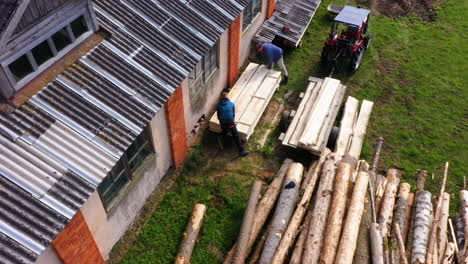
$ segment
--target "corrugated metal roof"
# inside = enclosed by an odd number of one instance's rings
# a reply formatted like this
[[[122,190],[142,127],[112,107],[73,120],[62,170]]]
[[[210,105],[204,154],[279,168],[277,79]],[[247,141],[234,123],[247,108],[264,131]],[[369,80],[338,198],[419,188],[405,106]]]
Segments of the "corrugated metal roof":
[[[1,34],[8,24],[14,12],[18,5],[18,0],[1,0],[0,3],[0,36]]]
[[[10,114],[0,112],[0,263],[33,263],[55,236],[59,233],[96,188],[126,150],[204,55],[213,46],[235,17],[239,15],[246,4],[246,0],[211,0],[207,1],[159,0],[138,1],[134,0],[95,0],[96,15],[99,23],[113,34],[68,68],[24,104]]]
[[[273,41],[277,36],[290,41],[294,44],[297,45],[301,39],[310,22],[314,15],[316,10],[322,0],[278,0],[275,6],[275,10],[272,16],[267,20],[264,23],[256,34],[254,39],[258,42],[269,43]],[[282,30],[286,25],[290,30],[286,32]]]

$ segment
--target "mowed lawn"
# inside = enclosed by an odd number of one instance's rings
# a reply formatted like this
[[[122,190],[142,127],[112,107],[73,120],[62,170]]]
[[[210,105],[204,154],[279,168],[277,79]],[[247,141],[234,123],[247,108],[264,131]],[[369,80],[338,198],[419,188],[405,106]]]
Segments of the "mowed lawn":
[[[448,191],[456,197],[463,184],[463,176],[467,174],[468,148],[467,144],[468,114],[468,68],[467,21],[464,15],[468,13],[466,0],[449,0],[436,9],[433,22],[422,21],[416,17],[392,18],[372,16],[369,31],[373,36],[371,47],[365,55],[362,67],[352,76],[334,75],[346,83],[349,93],[361,100],[366,99],[376,102],[374,108],[362,156],[367,160],[371,160],[376,138],[381,135],[385,138],[379,170],[384,171],[392,166],[403,170],[402,180],[414,183],[414,173],[419,168],[427,170],[434,178],[429,177],[426,186],[435,193],[438,189],[444,163],[450,161]],[[212,136],[206,136],[201,145],[193,148],[180,177],[156,209],[136,240],[126,253],[120,246],[114,248],[114,255],[126,255],[121,263],[129,264],[146,263],[172,263],[194,203],[205,203],[208,208],[199,242],[194,249],[191,263],[196,264],[222,263],[222,258],[235,241],[240,227],[250,186],[254,179],[268,180],[275,172],[284,156],[275,149],[277,130],[271,137],[266,148],[249,147],[256,152],[244,159],[233,159],[235,151],[224,153],[218,151]],[[285,57],[291,79],[289,85],[281,88],[281,92],[305,90],[308,76],[319,76],[318,61],[323,43],[329,32],[329,16],[326,10],[329,1],[323,1],[303,39],[305,45],[300,49],[288,51]],[[451,203],[453,213],[457,203]]]

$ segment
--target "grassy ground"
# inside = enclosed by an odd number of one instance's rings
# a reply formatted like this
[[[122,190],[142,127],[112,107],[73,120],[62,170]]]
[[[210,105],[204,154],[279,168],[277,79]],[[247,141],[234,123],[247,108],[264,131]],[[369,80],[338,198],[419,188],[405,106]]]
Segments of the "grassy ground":
[[[375,16],[371,18],[370,31],[374,37],[370,49],[365,56],[362,68],[353,76],[334,76],[343,80],[348,87],[348,93],[360,99],[372,100],[376,102],[362,156],[370,161],[376,137],[383,136],[385,140],[379,169],[383,171],[391,167],[401,168],[403,180],[413,183],[413,175],[419,167],[435,173],[435,179],[428,179],[427,187],[432,191],[437,191],[444,162],[448,160],[450,164],[448,191],[456,195],[462,185],[468,159],[467,144],[468,113],[467,62],[468,49],[465,30],[468,26],[464,14],[468,13],[466,0],[452,0],[444,3],[435,13],[435,21],[429,22],[422,21],[416,17],[407,17],[396,19]],[[235,152],[220,152],[212,136],[206,135],[201,145],[193,148],[179,179],[154,212],[137,239],[128,251],[122,263],[172,263],[175,254],[194,203],[205,203],[208,208],[200,240],[193,253],[191,264],[222,263],[222,257],[235,241],[240,225],[250,186],[254,178],[267,181],[275,172],[283,158],[289,154],[280,151],[275,147],[278,131],[274,132],[265,147],[249,146],[255,152],[246,158],[234,160]],[[318,62],[323,42],[328,33],[329,17],[325,9],[329,2],[324,0],[304,38],[304,45],[301,49],[287,52],[285,58],[291,78],[289,85],[280,92],[303,90],[306,86],[307,76],[318,76]],[[275,100],[281,101],[281,96],[276,96]],[[121,247],[116,247],[113,251],[119,251]]]

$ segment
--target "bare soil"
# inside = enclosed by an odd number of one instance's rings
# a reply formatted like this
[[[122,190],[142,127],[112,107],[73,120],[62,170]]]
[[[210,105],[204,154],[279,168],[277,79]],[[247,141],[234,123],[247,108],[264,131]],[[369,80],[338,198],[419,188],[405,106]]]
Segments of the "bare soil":
[[[367,7],[372,10],[375,15],[381,15],[398,18],[399,17],[416,15],[420,17],[424,20],[433,21],[434,19],[433,6],[440,4],[440,0],[377,0],[373,0],[365,1],[361,0],[357,2]]]

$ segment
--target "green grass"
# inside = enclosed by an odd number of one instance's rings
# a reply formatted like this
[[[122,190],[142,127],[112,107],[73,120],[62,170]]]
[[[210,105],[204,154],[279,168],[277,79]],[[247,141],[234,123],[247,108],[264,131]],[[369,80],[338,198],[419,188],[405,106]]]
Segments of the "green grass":
[[[378,168],[382,172],[391,167],[397,167],[403,171],[402,180],[414,183],[414,174],[418,168],[429,170],[429,175],[435,173],[434,181],[429,177],[426,187],[434,193],[438,190],[444,162],[450,161],[448,191],[456,196],[462,185],[468,159],[467,149],[468,107],[467,69],[468,49],[465,29],[468,25],[465,15],[468,11],[466,0],[453,0],[445,2],[436,12],[434,22],[421,21],[416,16],[396,19],[372,16],[369,31],[373,36],[371,47],[365,55],[362,67],[352,76],[335,75],[345,82],[348,88],[348,93],[360,99],[373,100],[375,104],[362,155],[366,160],[371,160],[376,137],[381,136],[385,138],[381,161]],[[149,263],[172,263],[194,203],[205,203],[208,209],[200,239],[193,253],[191,264],[221,263],[220,252],[226,253],[235,241],[240,225],[250,186],[254,178],[267,178],[275,173],[281,159],[273,152],[275,140],[269,140],[267,146],[261,149],[255,148],[256,153],[244,159],[230,160],[234,153],[213,153],[216,144],[206,142],[192,149],[191,154],[178,181],[161,203],[122,262],[126,264]],[[330,1],[323,1],[303,40],[305,45],[300,49],[286,52],[285,58],[291,78],[289,85],[281,88],[283,94],[286,89],[294,91],[305,90],[308,76],[318,76],[318,61],[323,43],[328,33],[330,17],[325,10]],[[456,203],[452,203],[452,213],[456,208]],[[277,131],[271,136],[277,137]]]

